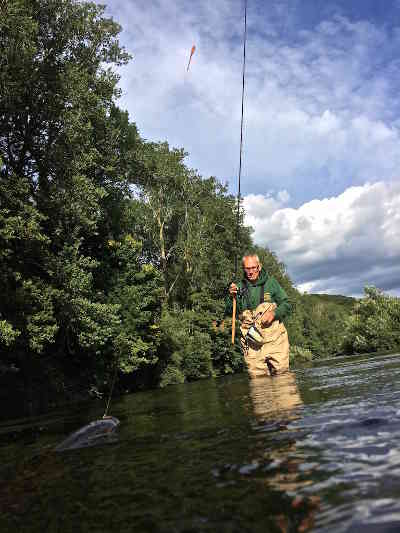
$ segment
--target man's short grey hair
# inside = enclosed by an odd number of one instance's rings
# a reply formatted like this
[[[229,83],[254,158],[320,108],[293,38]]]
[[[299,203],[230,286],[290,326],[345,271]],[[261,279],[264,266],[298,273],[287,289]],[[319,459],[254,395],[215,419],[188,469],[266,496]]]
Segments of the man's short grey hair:
[[[242,257],[242,265],[244,264],[244,260],[247,258],[255,258],[260,265],[260,260],[257,254],[247,254]]]

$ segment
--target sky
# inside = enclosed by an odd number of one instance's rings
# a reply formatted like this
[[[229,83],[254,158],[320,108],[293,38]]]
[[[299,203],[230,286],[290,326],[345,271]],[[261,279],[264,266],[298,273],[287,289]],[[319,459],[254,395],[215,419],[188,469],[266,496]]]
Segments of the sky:
[[[242,191],[247,223],[253,227],[255,242],[274,251],[285,264],[292,280],[301,291],[360,296],[365,285],[373,285],[392,294],[400,295],[400,38],[400,0],[248,0],[248,27]],[[236,194],[239,154],[244,0],[231,0],[105,0],[107,13],[122,26],[120,42],[133,56],[131,63],[119,69],[122,94],[119,105],[128,111],[143,137],[152,141],[168,141],[171,147],[184,147],[188,153],[187,164],[205,177],[215,176]],[[196,47],[189,73],[185,70],[193,43]]]

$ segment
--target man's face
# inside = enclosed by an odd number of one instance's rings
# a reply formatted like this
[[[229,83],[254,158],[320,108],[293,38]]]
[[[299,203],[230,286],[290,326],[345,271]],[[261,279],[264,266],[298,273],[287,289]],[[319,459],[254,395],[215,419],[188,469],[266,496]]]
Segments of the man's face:
[[[255,257],[246,257],[243,262],[243,266],[245,273],[246,276],[249,281],[256,281],[259,276],[261,268],[260,264],[259,263]]]

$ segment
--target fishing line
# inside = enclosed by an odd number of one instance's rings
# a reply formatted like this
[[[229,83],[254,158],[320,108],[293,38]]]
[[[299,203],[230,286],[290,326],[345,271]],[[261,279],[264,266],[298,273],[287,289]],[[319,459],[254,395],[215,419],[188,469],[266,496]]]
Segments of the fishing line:
[[[244,22],[243,45],[243,53],[242,76],[241,112],[240,141],[239,167],[238,180],[237,209],[236,231],[235,270],[235,277],[237,276],[238,268],[238,255],[240,243],[239,227],[240,223],[241,188],[242,158],[243,160],[243,141],[244,119],[245,82],[246,76],[246,53],[247,31],[247,0],[244,0]]]
[[[108,412],[113,393],[115,383],[118,370],[118,365],[116,362],[115,367],[112,382],[107,402],[105,411],[102,418],[104,419],[105,418],[108,416]]]
[[[108,416],[108,412],[110,405],[116,380],[118,369],[118,359],[115,363],[114,372],[106,407],[103,417],[99,420],[95,420],[71,434],[58,445],[55,447],[55,451],[59,452],[113,442],[115,442],[115,433],[120,423],[118,419],[112,416]]]

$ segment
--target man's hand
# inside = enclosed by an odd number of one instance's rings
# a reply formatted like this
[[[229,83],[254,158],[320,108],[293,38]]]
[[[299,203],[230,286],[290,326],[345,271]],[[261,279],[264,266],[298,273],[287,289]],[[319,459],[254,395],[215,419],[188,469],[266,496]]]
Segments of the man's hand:
[[[269,326],[275,319],[275,313],[273,310],[266,313],[262,316],[261,321],[262,325],[267,326]]]
[[[238,289],[237,285],[233,283],[232,282],[229,288],[229,293],[231,297],[233,297],[237,295]]]

